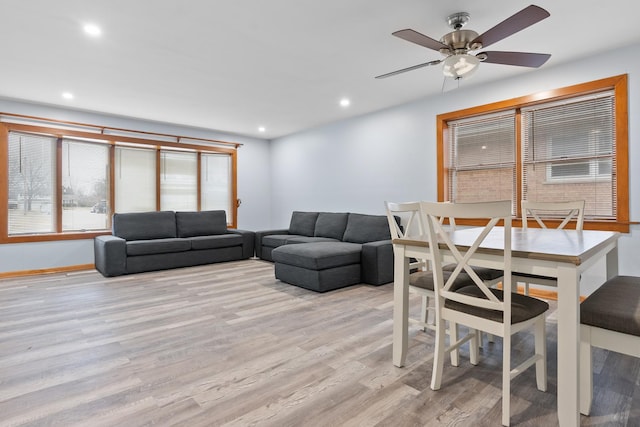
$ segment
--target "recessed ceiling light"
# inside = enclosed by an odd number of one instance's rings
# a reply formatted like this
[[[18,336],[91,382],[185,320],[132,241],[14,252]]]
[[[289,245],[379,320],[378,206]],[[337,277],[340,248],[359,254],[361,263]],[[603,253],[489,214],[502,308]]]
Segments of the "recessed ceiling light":
[[[100,36],[101,34],[101,29],[97,25],[89,23],[90,24],[85,24],[83,28],[85,32],[86,33],[91,36],[96,37]]]
[[[62,95],[63,98],[69,100],[73,99],[74,97],[74,95],[72,93],[68,92],[63,92]]]
[[[263,126],[260,126],[258,129],[259,132],[264,133],[266,130],[267,129]]]
[[[350,100],[347,98],[342,98],[339,103],[340,103],[340,106],[344,107],[348,107],[350,104]]]

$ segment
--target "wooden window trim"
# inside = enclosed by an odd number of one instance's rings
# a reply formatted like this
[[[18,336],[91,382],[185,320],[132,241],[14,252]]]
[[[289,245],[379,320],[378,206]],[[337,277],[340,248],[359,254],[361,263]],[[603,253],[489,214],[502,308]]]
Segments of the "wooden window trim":
[[[520,120],[520,109],[532,105],[569,98],[605,90],[613,90],[615,94],[616,169],[617,189],[616,199],[617,207],[617,219],[610,221],[585,221],[584,229],[617,231],[628,233],[630,224],[629,215],[628,127],[628,78],[626,74],[616,76],[519,97],[442,114],[436,116],[437,160],[437,195],[438,201],[446,201],[449,175],[445,160],[449,149],[447,140],[448,122],[454,120],[508,110],[516,110],[516,179],[518,200],[522,199],[522,168]],[[514,221],[514,226],[521,226],[519,207],[518,203],[518,214]],[[475,223],[471,220],[469,224]]]
[[[0,217],[0,244],[15,243],[92,239],[96,236],[110,234],[110,230],[96,230],[85,232],[62,232],[62,207],[61,203],[56,202],[57,217],[57,232],[42,234],[27,234],[15,236],[8,236],[8,166],[8,137],[10,131],[14,131],[49,135],[58,138],[56,149],[56,187],[54,191],[57,201],[61,200],[62,188],[61,179],[62,137],[76,137],[94,140],[98,143],[110,144],[109,157],[110,164],[109,169],[110,184],[107,193],[109,200],[108,206],[113,210],[115,197],[115,189],[113,185],[114,171],[114,161],[116,142],[138,144],[155,150],[158,160],[162,149],[183,149],[192,150],[198,153],[206,152],[227,154],[231,156],[232,170],[232,179],[230,195],[230,208],[232,212],[233,219],[228,227],[237,228],[238,207],[237,200],[237,148],[242,144],[215,140],[133,131],[116,128],[104,128],[142,135],[155,135],[173,137],[178,141],[183,140],[208,142],[215,145],[204,145],[182,142],[167,142],[133,136],[110,135],[79,130],[6,122],[0,122],[0,182],[6,184],[0,186],[0,209],[3,213]],[[0,112],[0,116],[15,116],[44,121],[50,124],[68,124],[91,127],[92,126],[73,122],[58,121],[27,116],[13,115]],[[160,168],[156,166],[156,210],[160,209]]]

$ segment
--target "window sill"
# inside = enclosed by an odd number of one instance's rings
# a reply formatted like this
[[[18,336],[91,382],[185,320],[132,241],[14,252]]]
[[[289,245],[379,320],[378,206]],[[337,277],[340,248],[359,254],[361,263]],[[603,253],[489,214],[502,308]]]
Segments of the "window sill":
[[[111,234],[111,230],[102,230],[94,231],[96,230],[88,232],[76,232],[60,233],[38,234],[30,234],[15,236],[4,236],[0,239],[0,243],[4,244],[36,242],[51,241],[78,240],[83,240],[92,239],[95,237],[100,235]]]

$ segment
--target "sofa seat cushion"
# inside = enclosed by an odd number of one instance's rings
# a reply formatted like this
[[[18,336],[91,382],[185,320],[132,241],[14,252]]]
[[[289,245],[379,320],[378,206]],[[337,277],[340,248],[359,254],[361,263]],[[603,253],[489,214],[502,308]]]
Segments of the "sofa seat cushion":
[[[243,243],[242,235],[236,234],[219,234],[221,235],[207,236],[198,236],[190,238],[191,244],[191,248],[194,250],[210,249],[223,248],[237,246],[241,246]]]
[[[334,238],[322,237],[318,237],[296,236],[290,236],[289,240],[287,238],[286,244],[312,243],[321,242],[341,242]]]
[[[262,245],[266,247],[276,248],[277,247],[288,244],[312,243],[319,242],[340,242],[337,240],[332,238],[322,237],[314,237],[295,235],[269,235],[262,238]]]
[[[174,238],[169,238],[165,239],[138,240],[126,242],[126,248],[127,256],[133,256],[157,254],[188,251],[191,249],[191,243],[188,239]]]
[[[288,235],[267,235],[262,238],[262,246],[269,247],[273,248],[281,246],[287,244],[287,239],[288,239],[294,236]]]
[[[340,242],[318,242],[314,243],[305,243],[281,246],[273,250],[272,255],[274,262],[286,264],[312,270],[320,270],[355,264],[360,264],[362,246],[360,244]]]

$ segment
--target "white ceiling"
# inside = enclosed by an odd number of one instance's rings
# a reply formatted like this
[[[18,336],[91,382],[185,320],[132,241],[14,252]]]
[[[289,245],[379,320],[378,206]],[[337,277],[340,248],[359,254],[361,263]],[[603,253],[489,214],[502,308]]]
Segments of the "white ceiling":
[[[453,12],[466,11],[472,15],[467,28],[481,33],[532,3],[530,1],[493,0],[69,0],[0,0],[1,21],[0,28],[0,97],[64,106],[78,109],[207,128],[261,138],[274,138],[316,126],[396,105],[442,91],[444,80],[439,65],[377,81],[374,76],[442,57],[438,53],[392,36],[391,32],[408,27],[436,39],[450,31],[444,19]],[[640,42],[640,27],[637,23],[635,0],[540,0],[534,3],[548,10],[552,16],[491,46],[490,50],[550,53],[553,57],[542,67],[552,67],[565,61]],[[473,77],[460,84],[470,86],[534,70],[526,68],[483,63]],[[102,37],[88,38],[81,27],[90,21],[102,27]],[[352,106],[343,109],[337,104],[342,97],[350,97]],[[65,91],[73,92],[74,100],[64,100],[60,94]],[[258,133],[258,126],[266,126],[266,132]]]

